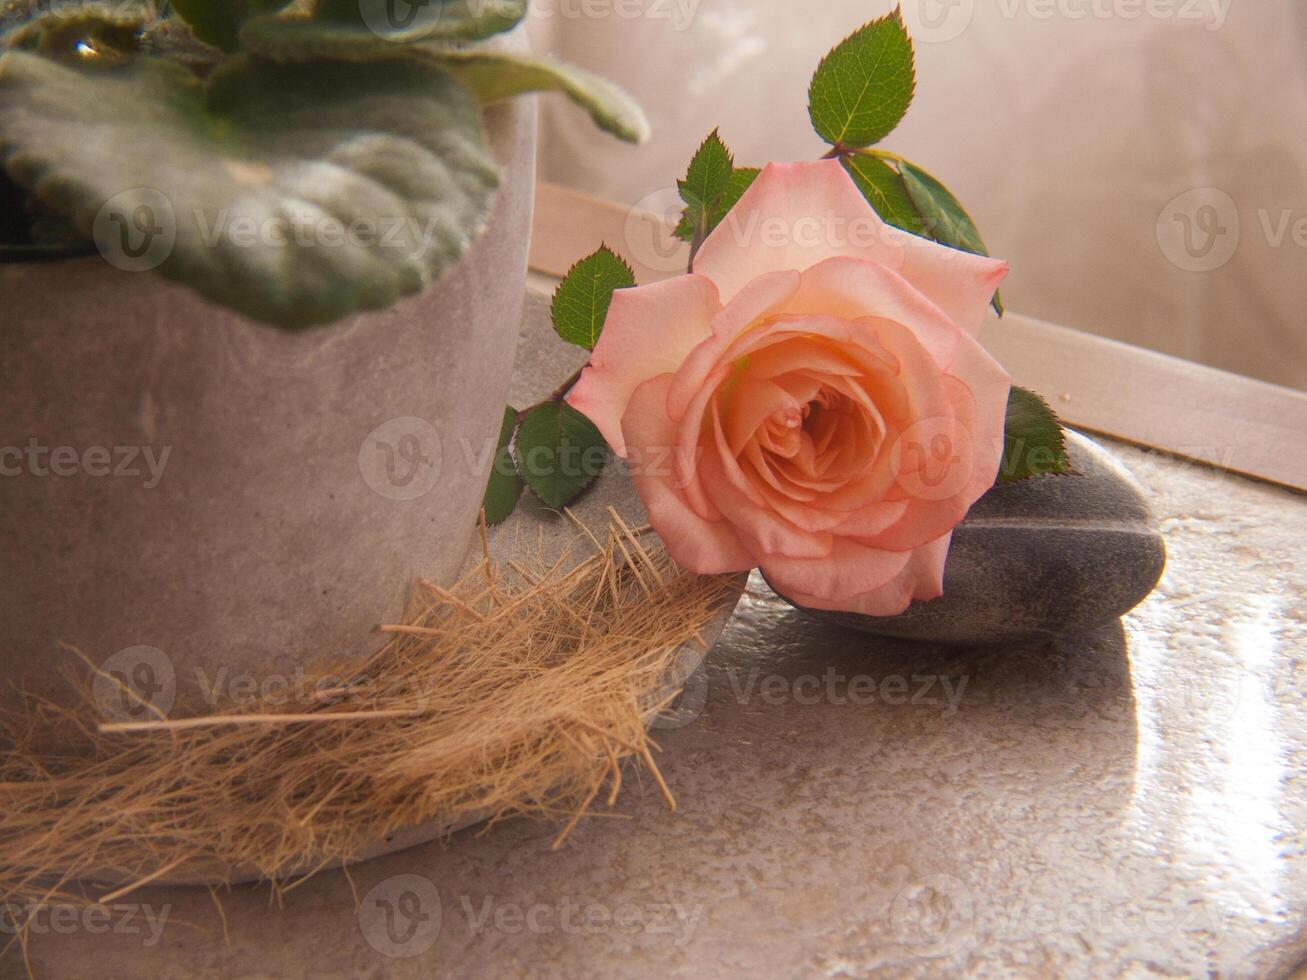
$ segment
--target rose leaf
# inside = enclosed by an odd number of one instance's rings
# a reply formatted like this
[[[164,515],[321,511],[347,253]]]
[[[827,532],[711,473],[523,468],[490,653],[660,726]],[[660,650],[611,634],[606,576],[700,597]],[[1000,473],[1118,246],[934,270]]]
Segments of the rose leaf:
[[[551,312],[556,332],[565,341],[592,350],[599,339],[615,290],[635,286],[635,278],[631,266],[604,244],[596,252],[574,264],[554,292]]]
[[[603,468],[608,450],[604,439],[591,421],[564,401],[549,401],[531,408],[519,427],[515,447],[519,471],[536,496],[549,507],[560,509],[571,503],[595,480]]]
[[[880,141],[896,128],[906,113],[915,93],[915,69],[913,45],[898,9],[865,25],[829,52],[819,65],[811,81],[809,91],[809,114],[816,132],[830,145],[847,148],[867,147]]]
[[[901,165],[902,178],[909,197],[920,215],[926,236],[941,244],[978,255],[988,256],[988,251],[974,222],[956,197],[937,179],[914,164],[904,161]],[[993,301],[994,310],[1001,316],[1004,311],[1000,294],[996,292]]]
[[[877,157],[859,153],[842,157],[842,163],[864,196],[884,221],[916,236],[922,236],[925,231],[925,225],[914,203],[908,194],[903,177],[892,167]]]
[[[516,468],[510,447],[513,434],[517,424],[517,411],[510,406],[506,408],[495,456],[483,502],[483,507],[487,524],[493,526],[505,520],[514,510],[524,488],[522,479]]]
[[[1042,397],[1027,389],[1013,386],[1010,392],[1005,425],[1004,448],[998,483],[1005,484],[1017,482],[1037,475],[1067,473],[1072,469],[1066,449],[1064,431],[1056,414]]]

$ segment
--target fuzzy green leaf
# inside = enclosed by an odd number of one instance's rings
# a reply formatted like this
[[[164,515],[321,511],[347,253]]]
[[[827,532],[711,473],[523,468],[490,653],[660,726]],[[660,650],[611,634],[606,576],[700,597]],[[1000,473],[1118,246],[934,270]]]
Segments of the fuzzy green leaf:
[[[885,222],[920,237],[925,231],[923,220],[908,193],[902,177],[894,168],[878,158],[865,154],[852,154],[842,158],[842,163],[864,196]]]
[[[831,145],[853,148],[866,147],[878,142],[895,129],[906,113],[915,92],[915,70],[913,46],[899,10],[865,25],[836,46],[821,62],[811,81],[809,91],[809,114],[816,132]]]
[[[3,35],[4,47],[32,51],[54,59],[76,64],[84,68],[108,67],[130,59],[139,49],[141,36],[145,29],[150,12],[143,3],[128,3],[116,8],[106,4],[89,3],[75,7],[42,12]]]
[[[634,272],[623,259],[603,244],[596,252],[574,264],[555,291],[551,311],[555,328],[560,337],[567,342],[592,350],[599,339],[615,290],[635,286]]]
[[[642,109],[625,91],[605,79],[571,65],[550,59],[479,49],[446,48],[423,44],[422,51],[477,95],[483,106],[522,94],[553,91],[562,93],[587,112],[599,128],[625,141],[638,144],[648,139],[650,128]]]
[[[312,21],[301,18],[262,18],[247,25],[241,36],[246,48],[261,57],[280,62],[296,62],[318,57],[362,62],[396,58],[424,57],[445,70],[476,95],[483,106],[531,92],[561,92],[586,111],[600,128],[628,142],[640,143],[649,137],[649,125],[641,109],[627,93],[609,81],[571,65],[550,59],[481,48],[454,47],[445,42],[461,37],[453,34],[414,37],[408,44],[394,44],[395,37],[382,38],[369,29],[342,23]],[[471,8],[487,16],[495,9],[493,3],[472,2]],[[473,23],[456,20],[450,24]]]
[[[0,157],[12,178],[48,207],[64,215],[120,269],[153,269],[249,316],[293,328],[326,322],[359,310],[382,308],[421,289],[462,256],[484,223],[499,174],[483,137],[478,107],[464,88],[429,63],[397,60],[361,65],[328,61],[282,67],[241,57],[230,60],[205,83],[166,60],[142,58],[118,69],[86,73],[22,51],[0,57]]]
[[[238,47],[241,24],[252,17],[277,11],[287,5],[291,0],[171,0],[171,6],[182,19],[190,26],[196,37],[205,42],[226,51],[233,51]]]
[[[921,217],[925,235],[941,244],[975,254],[988,256],[988,251],[974,222],[959,201],[939,180],[917,166],[906,161],[901,164],[902,177],[908,195]],[[993,302],[996,311],[1002,316],[1003,308],[1000,295],[996,292]]]
[[[283,43],[291,45],[336,43],[341,57],[356,57],[366,51],[369,44],[378,41],[388,45],[404,45],[419,41],[467,41],[483,39],[512,29],[526,16],[528,0],[321,0],[310,19],[302,17],[281,18],[281,28],[263,18],[255,31],[263,44]],[[323,54],[318,46],[313,53]],[[242,38],[248,46],[251,38]]]
[[[570,504],[595,480],[603,468],[608,450],[604,439],[589,419],[564,402],[549,401],[530,410],[519,427],[515,442],[518,470],[537,497],[549,507],[560,509]]]
[[[1037,475],[1067,473],[1071,467],[1065,444],[1065,435],[1058,417],[1042,397],[1026,389],[1013,386],[1010,392],[1005,426],[1004,451],[998,480],[999,484],[1014,483]]]
[[[520,475],[517,471],[510,447],[517,420],[517,411],[510,406],[506,407],[494,461],[483,502],[483,506],[487,524],[492,526],[501,523],[511,514],[520,498],[524,485]]]

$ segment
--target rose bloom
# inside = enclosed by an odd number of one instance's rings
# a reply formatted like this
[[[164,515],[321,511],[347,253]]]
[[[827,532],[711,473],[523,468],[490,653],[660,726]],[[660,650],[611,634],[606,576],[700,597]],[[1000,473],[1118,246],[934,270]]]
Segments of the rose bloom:
[[[776,590],[805,606],[881,616],[899,614],[913,601],[939,597],[952,529],[997,479],[1010,378],[975,338],[1007,264],[928,242],[882,223],[837,160],[768,166],[697,253],[693,274],[616,292],[594,355],[567,401],[595,424],[618,454],[627,458],[651,523],[678,564],[697,573],[727,573],[759,567]]]

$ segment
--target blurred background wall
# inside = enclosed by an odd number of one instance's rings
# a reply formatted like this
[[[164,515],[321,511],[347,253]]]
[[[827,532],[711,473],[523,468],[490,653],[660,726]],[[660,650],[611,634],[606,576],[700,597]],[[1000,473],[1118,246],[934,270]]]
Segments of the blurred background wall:
[[[884,144],[939,175],[970,209],[993,254],[1009,259],[1014,270],[1004,295],[1010,309],[1279,383],[1307,389],[1307,11],[1302,0],[905,0],[903,9],[918,50],[918,95],[903,125]],[[620,82],[647,107],[655,138],[640,149],[595,137],[587,119],[562,100],[543,99],[542,177],[614,200],[658,210],[675,207],[674,184],[700,140],[717,125],[741,164],[817,157],[824,151],[805,114],[807,81],[821,56],[855,27],[894,8],[891,0],[535,0],[531,27],[535,44]]]

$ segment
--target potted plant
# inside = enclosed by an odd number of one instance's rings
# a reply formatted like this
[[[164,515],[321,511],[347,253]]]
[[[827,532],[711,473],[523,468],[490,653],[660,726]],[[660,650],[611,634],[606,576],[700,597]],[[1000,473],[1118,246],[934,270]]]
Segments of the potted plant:
[[[169,11],[144,2],[42,5],[4,14],[0,83],[0,287],[5,301],[0,341],[0,630],[6,686],[55,694],[66,645],[98,664],[113,656],[134,683],[144,662],[162,696],[211,693],[224,676],[289,674],[308,661],[370,653],[376,624],[399,615],[412,579],[449,579],[463,563],[494,454],[516,343],[531,217],[535,125],[533,108],[513,95],[552,88],[573,97],[604,128],[629,141],[644,136],[644,117],[618,89],[577,69],[530,57],[514,27],[524,18],[527,0],[176,0]]]

